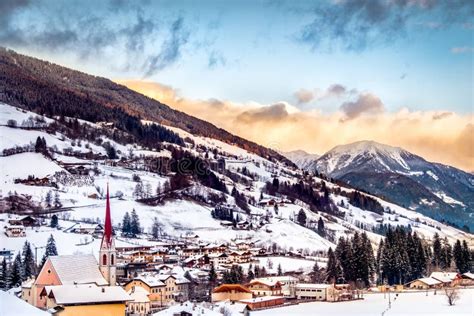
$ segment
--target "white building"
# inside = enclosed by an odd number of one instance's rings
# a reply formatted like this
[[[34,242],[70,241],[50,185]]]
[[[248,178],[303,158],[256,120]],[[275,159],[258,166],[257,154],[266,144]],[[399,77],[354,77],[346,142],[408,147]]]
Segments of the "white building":
[[[322,301],[333,301],[335,297],[335,289],[333,285],[327,284],[307,284],[301,283],[296,285],[295,290],[296,297],[299,299],[306,299]]]
[[[258,278],[254,280],[262,281],[268,283],[274,283],[279,282],[281,285],[282,289],[281,293],[285,296],[288,296],[293,297],[296,295],[295,290],[297,284],[298,284],[299,280],[296,278],[292,276],[276,276],[272,277]]]

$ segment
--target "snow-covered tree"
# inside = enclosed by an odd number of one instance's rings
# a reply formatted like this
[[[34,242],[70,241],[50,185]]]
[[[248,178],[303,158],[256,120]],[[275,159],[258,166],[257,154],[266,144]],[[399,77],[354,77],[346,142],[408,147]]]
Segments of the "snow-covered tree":
[[[22,262],[20,253],[18,253],[15,258],[10,270],[9,281],[9,286],[12,287],[16,287],[20,285],[23,280],[22,273]]]
[[[5,256],[2,261],[0,275],[0,289],[2,289],[3,290],[8,288],[8,282],[9,274],[8,267]]]
[[[22,279],[25,280],[33,276],[35,276],[36,272],[36,265],[34,256],[31,247],[30,243],[26,240],[23,248],[22,257],[23,255],[22,270]]]
[[[41,266],[43,266],[49,256],[57,256],[58,254],[58,252],[56,246],[55,240],[52,233],[48,239],[45,250],[45,253],[42,259],[42,260]]]

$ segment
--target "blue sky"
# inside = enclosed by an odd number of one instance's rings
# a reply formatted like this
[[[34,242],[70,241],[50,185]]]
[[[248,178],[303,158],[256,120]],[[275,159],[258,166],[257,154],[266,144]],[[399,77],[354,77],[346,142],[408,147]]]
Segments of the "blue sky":
[[[333,84],[341,84],[350,89],[370,92],[379,96],[388,110],[396,110],[405,107],[414,110],[442,109],[465,113],[472,113],[474,5],[470,1],[404,0],[252,1],[104,1],[97,5],[95,1],[44,1],[32,2],[21,0],[3,4],[2,21],[8,25],[0,34],[0,43],[23,52],[61,63],[74,68],[113,78],[142,78],[179,88],[183,95],[194,98],[215,98],[245,102],[251,100],[263,103],[286,101],[305,109],[315,108],[329,112],[338,109],[338,101],[322,103],[315,100],[303,105],[295,101],[294,92],[300,89],[324,89]],[[160,62],[143,66],[148,57],[161,55]],[[139,19],[148,24],[140,30]],[[128,32],[129,38],[120,35]]]

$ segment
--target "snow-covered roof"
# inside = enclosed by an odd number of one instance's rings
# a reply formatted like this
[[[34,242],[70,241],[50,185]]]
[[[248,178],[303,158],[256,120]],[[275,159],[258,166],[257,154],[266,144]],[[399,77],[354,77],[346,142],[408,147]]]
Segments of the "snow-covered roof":
[[[150,300],[148,296],[150,293],[145,289],[143,287],[137,286],[138,287],[134,287],[127,292],[130,297],[131,300],[136,303],[149,302]]]
[[[156,274],[144,273],[143,273],[134,278],[134,280],[139,280],[147,284],[148,286],[153,287],[165,286],[165,285]]]
[[[31,278],[27,280],[23,282],[22,281],[21,287],[24,288],[31,288],[35,281],[35,279],[33,278]]]
[[[108,283],[101,274],[96,258],[91,254],[87,255],[74,255],[52,256],[49,257],[54,269],[63,285],[72,284],[76,283],[81,284],[95,283],[98,285],[107,285]]]
[[[52,293],[57,305],[84,304],[112,302],[124,302],[132,300],[130,297],[121,286],[112,286],[100,287],[94,284],[80,284],[78,285],[66,285],[46,286],[45,290],[48,295]]]
[[[474,273],[468,272],[466,274],[465,272],[462,276],[467,278],[472,279],[474,280]]]
[[[240,292],[251,293],[251,291],[245,287],[239,284],[223,284],[219,286],[215,288],[214,288],[212,292],[215,293],[228,292],[233,291]]]
[[[270,280],[266,278],[264,279],[255,279],[250,282],[249,285],[254,285],[252,284],[258,283],[271,287],[279,285],[282,285],[278,282],[280,281]]]
[[[414,281],[418,281],[423,283],[427,285],[436,285],[441,283],[441,282],[431,277],[426,277],[428,278],[421,278]]]
[[[458,275],[458,273],[454,272],[432,272],[430,276],[430,277],[440,281],[444,283],[448,283],[453,281]]]
[[[31,305],[19,298],[4,291],[0,291],[0,314],[4,316],[50,316],[50,314]]]
[[[326,289],[331,287],[333,285],[327,284],[323,284],[305,283],[301,283],[296,285],[296,288],[303,289]]]

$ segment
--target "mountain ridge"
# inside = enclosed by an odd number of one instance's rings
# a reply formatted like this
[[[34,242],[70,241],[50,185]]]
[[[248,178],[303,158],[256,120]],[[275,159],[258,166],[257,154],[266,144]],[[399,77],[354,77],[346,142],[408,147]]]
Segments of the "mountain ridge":
[[[402,148],[378,143],[374,141],[360,141],[354,143],[336,146],[309,165],[307,170],[316,171],[336,179],[344,181],[351,185],[377,195],[381,195],[398,204],[414,208],[423,213],[439,220],[443,219],[462,226],[465,220],[469,227],[474,227],[471,217],[474,212],[474,203],[471,198],[474,194],[474,175],[454,167],[429,161]],[[395,187],[393,181],[397,181],[407,185],[400,187]],[[396,180],[394,180],[394,174],[398,175]],[[425,190],[421,190],[418,185],[422,186]]]
[[[38,102],[48,104],[48,108],[42,107],[40,112],[50,111],[52,115],[59,115],[56,103],[60,103],[64,108],[66,99],[74,107],[78,108],[90,105],[89,110],[95,110],[94,107],[99,107],[102,111],[108,109],[114,111],[119,109],[136,118],[152,120],[160,124],[177,127],[197,135],[218,139],[230,144],[236,144],[240,147],[255,153],[265,158],[278,160],[294,167],[292,162],[275,151],[230,133],[208,122],[174,109],[156,100],[150,98],[106,78],[91,75],[64,67],[50,62],[20,54],[0,46],[0,101],[31,110],[39,110]],[[52,90],[60,88],[66,96],[60,99],[61,95]],[[84,117],[78,117],[85,119],[91,119]]]

